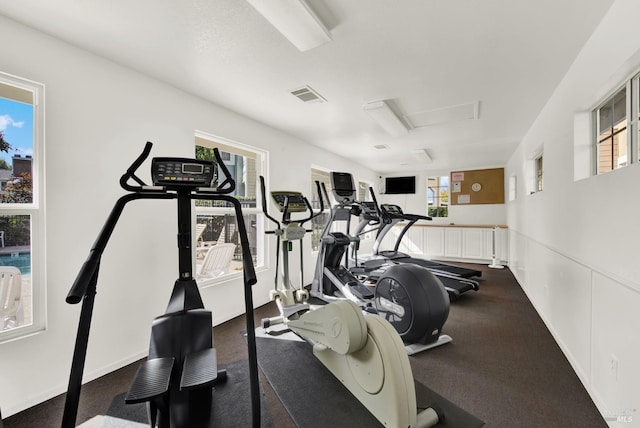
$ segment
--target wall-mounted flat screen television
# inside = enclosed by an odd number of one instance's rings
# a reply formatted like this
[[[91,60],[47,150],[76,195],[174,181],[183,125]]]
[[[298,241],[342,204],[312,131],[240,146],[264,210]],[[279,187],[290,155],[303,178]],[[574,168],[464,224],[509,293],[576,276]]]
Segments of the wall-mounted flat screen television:
[[[385,194],[416,194],[416,176],[406,176],[404,177],[385,177]]]

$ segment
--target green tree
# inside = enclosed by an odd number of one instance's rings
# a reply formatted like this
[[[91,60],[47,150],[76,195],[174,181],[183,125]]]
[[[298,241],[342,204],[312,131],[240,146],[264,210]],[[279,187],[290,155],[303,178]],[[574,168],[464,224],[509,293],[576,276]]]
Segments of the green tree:
[[[214,149],[197,145],[196,146],[196,158],[199,159],[210,161],[215,161]]]
[[[2,131],[0,131],[0,151],[8,152],[12,147],[4,138],[4,135]]]
[[[0,159],[0,169],[7,170],[11,170],[11,165],[10,167],[4,159]]]

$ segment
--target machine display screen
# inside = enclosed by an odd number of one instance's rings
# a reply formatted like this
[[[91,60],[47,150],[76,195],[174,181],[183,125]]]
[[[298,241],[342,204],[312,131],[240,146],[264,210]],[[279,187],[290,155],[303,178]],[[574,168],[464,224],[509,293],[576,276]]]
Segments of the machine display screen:
[[[333,186],[334,190],[341,191],[353,191],[354,189],[353,182],[351,174],[341,173],[332,173],[333,182]]]
[[[202,174],[203,172],[203,165],[197,164],[188,164],[186,163],[182,165],[182,173],[198,174]]]

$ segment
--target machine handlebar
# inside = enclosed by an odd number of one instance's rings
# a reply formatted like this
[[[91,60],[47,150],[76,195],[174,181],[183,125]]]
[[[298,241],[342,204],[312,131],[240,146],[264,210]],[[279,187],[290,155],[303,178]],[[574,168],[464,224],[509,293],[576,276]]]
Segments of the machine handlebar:
[[[143,186],[148,186],[139,178],[134,174],[141,165],[148,157],[152,149],[153,143],[147,142],[142,152],[122,176],[120,180],[120,184],[123,189],[134,192],[142,190]],[[131,178],[132,179],[141,186],[131,186],[128,182]]]
[[[305,218],[296,220],[290,220],[289,215],[290,215],[289,208],[289,197],[285,195],[282,204],[282,220],[278,221],[268,213],[266,193],[266,187],[264,177],[260,175],[260,185],[262,200],[262,210],[266,217],[274,223],[279,230],[281,227],[281,223],[286,225],[294,222],[302,225],[316,217],[322,213],[324,209],[324,205],[322,201],[322,197],[320,197],[320,209],[318,212],[314,212],[313,208],[307,197],[296,192],[295,196],[300,195],[306,207],[305,211],[309,213],[309,216]]]

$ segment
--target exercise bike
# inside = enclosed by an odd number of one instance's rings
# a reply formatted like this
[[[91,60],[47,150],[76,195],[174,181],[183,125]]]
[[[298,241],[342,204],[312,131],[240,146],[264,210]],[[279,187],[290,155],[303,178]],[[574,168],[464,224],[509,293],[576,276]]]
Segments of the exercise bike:
[[[355,188],[352,175],[348,173],[332,172],[330,176],[333,194],[337,204],[332,208],[326,188],[322,185],[322,193],[331,208],[330,218],[321,235],[319,254],[311,289],[311,296],[329,302],[344,299],[352,301],[364,310],[381,316],[390,322],[406,344],[406,352],[411,355],[451,342],[451,337],[441,332],[449,313],[449,298],[441,282],[429,271],[419,266],[411,265],[395,265],[386,269],[374,285],[368,285],[359,280],[357,276],[364,275],[369,267],[349,267],[349,258],[346,252],[350,245],[359,243],[359,236],[348,235],[351,216],[361,211],[359,205],[355,200]],[[341,223],[345,226],[345,232],[332,230]]]
[[[257,428],[260,424],[260,401],[251,286],[257,282],[240,204],[237,199],[229,195],[235,188],[235,183],[223,162],[218,150],[214,148],[215,162],[194,159],[174,158],[153,158],[151,166],[152,186],[147,185],[134,174],[151,152],[152,143],[148,142],[143,151],[120,179],[121,186],[129,192],[117,201],[72,286],[65,300],[72,305],[82,301],[81,311],[62,423],[62,428],[70,428],[75,426],[100,262],[102,254],[126,204],[134,200],[145,199],[177,199],[178,221],[179,276],[176,281],[165,313],[153,321],[148,358],[139,368],[125,399],[127,404],[147,402],[150,426],[164,428],[192,428],[209,427],[212,407],[212,384],[226,380],[226,372],[217,368],[216,351],[213,347],[212,314],[205,309],[195,280],[192,275],[191,200],[201,199],[230,202],[234,207],[243,256],[244,286],[252,414],[252,425]]]
[[[276,249],[282,251],[283,266],[282,285],[277,282],[278,258],[276,264],[276,288],[271,295],[279,307],[280,315],[263,321],[261,326],[265,329],[281,324],[312,345],[314,354],[351,393],[386,427],[429,427],[438,423],[444,416],[437,408],[418,409],[414,381],[408,357],[398,333],[390,323],[377,315],[364,313],[354,302],[347,300],[337,300],[328,304],[311,306],[307,302],[306,290],[300,289],[294,292],[289,281],[288,255],[292,241],[301,241],[307,231],[302,225],[321,213],[323,207],[315,214],[306,197],[299,192],[289,191],[271,192],[271,199],[282,214],[282,223],[268,214],[264,180],[261,176],[261,183],[263,210],[267,218],[277,225],[273,232],[278,238]],[[291,220],[291,213],[303,213],[309,211],[309,216],[299,220]],[[303,270],[301,244],[301,275]],[[281,334],[283,330],[278,330],[277,334]]]

